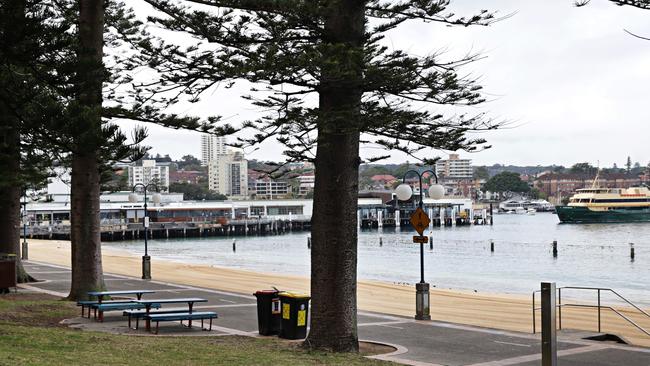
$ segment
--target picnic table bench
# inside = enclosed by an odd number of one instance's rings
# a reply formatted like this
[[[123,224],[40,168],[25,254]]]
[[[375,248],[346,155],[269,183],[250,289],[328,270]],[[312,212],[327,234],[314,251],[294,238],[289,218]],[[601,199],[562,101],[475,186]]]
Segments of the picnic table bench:
[[[155,334],[158,334],[159,330],[159,322],[170,321],[181,321],[181,325],[184,320],[188,320],[188,327],[192,328],[191,324],[192,320],[201,320],[201,326],[204,330],[204,320],[209,320],[209,331],[213,330],[212,329],[212,319],[218,318],[217,312],[175,312],[173,313],[162,314],[158,313],[154,313],[144,316],[149,321],[155,321],[156,323]]]
[[[202,298],[172,298],[170,299],[158,299],[136,300],[135,302],[145,305],[145,313],[142,317],[146,320],[146,330],[151,332],[151,324],[152,316],[162,316],[158,318],[155,318],[157,322],[162,321],[172,321],[164,316],[170,317],[174,314],[178,315],[175,317],[184,317],[184,320],[188,320],[188,326],[192,327],[192,320],[202,318],[194,318],[193,313],[193,304],[199,302],[207,302],[207,300]],[[151,308],[156,304],[160,305],[165,304],[171,304],[174,303],[188,303],[188,311],[180,311],[163,314],[151,314]],[[212,318],[216,318],[216,314],[215,312]],[[177,321],[181,319],[173,319]],[[208,319],[207,317],[203,319]]]
[[[177,310],[166,310],[151,312],[147,314],[146,310],[127,310],[123,311],[123,316],[128,316],[128,324],[129,328],[134,329],[139,329],[139,320],[144,319],[147,315],[162,314],[177,314],[181,312],[185,312],[185,310],[181,310],[175,309]],[[136,324],[134,328],[130,327],[133,319],[135,320]]]
[[[88,307],[88,318],[90,318],[90,310],[94,309],[94,317],[100,321],[103,321],[103,311],[119,310],[140,309],[144,307],[140,304],[136,303],[134,299],[120,300],[104,300],[104,298],[108,296],[125,295],[136,295],[137,300],[141,300],[143,295],[149,293],[156,293],[152,290],[121,290],[119,291],[94,291],[88,292],[89,296],[98,298],[95,300],[85,300],[77,302],[77,306],[81,306],[82,316],[84,316],[84,309]],[[150,307],[159,308],[160,304],[151,304],[153,305]]]
[[[135,300],[129,299],[125,300],[105,300],[101,303],[96,300],[91,300],[79,301],[77,302],[77,306],[81,306],[82,312],[82,316],[83,318],[85,312],[84,307],[88,309],[87,317],[90,318],[91,313],[91,309],[92,309],[97,305],[102,304],[100,305],[117,304],[122,304],[130,302],[132,302]]]

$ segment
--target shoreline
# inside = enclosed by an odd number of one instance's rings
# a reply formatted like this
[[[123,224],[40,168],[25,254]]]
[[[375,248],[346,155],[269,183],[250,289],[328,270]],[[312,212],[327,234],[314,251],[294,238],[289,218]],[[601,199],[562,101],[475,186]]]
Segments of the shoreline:
[[[490,294],[465,290],[452,290],[431,288],[431,314],[432,320],[514,331],[532,333],[531,297],[517,294]],[[256,291],[274,286],[283,290],[310,292],[310,281],[308,277],[293,275],[281,275],[208,265],[194,264],[167,260],[155,259],[152,263],[152,276],[154,280],[251,295]],[[413,285],[402,285],[370,280],[359,280],[357,287],[358,310],[410,317],[415,314],[415,293]],[[141,258],[124,249],[102,247],[103,270],[107,273],[111,273],[139,278],[141,274]],[[31,239],[29,243],[31,260],[70,267],[70,242],[59,240],[41,240]],[[604,331],[621,335],[636,345],[650,347],[650,339],[611,312],[603,312]],[[587,330],[595,330],[596,318],[596,309],[567,308],[563,313],[563,327]],[[625,314],[645,328],[650,330],[650,319],[637,317],[635,313],[624,310]]]
[[[254,273],[258,275],[269,276],[293,277],[300,278],[308,278],[308,275],[292,273],[288,274],[281,274],[274,272],[270,272],[266,271],[232,267],[203,263],[199,261],[195,261],[171,258],[161,258],[159,257],[154,260],[182,265],[205,267],[214,268],[218,270],[231,271],[240,271],[250,273]],[[531,295],[528,293],[506,292],[508,291],[501,292],[487,291],[469,288],[456,288],[440,286],[436,287],[437,285],[431,284],[431,291],[438,291],[465,294],[478,294],[493,297],[512,297],[518,299],[528,299]],[[367,282],[371,283],[402,287],[409,287],[414,289],[415,283],[402,282],[368,278],[360,278],[357,283]],[[110,248],[102,247],[102,255],[106,250],[108,253],[117,252],[121,255],[140,258],[141,254],[130,250],[118,248]],[[52,240],[42,240],[45,241],[54,241]]]

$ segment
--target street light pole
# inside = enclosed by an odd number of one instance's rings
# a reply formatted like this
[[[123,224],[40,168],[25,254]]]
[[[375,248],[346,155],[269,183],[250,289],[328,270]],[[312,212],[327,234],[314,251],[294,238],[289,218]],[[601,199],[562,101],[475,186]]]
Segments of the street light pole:
[[[143,219],[144,233],[144,255],[142,258],[142,279],[151,279],[151,259],[148,253],[148,232],[149,226],[148,205],[147,192],[149,187],[153,187],[157,191],[158,189],[156,185],[150,184],[136,183],[132,188],[132,195],[129,196],[129,201],[133,202],[137,202],[137,196],[135,196],[135,192],[136,188],[141,187],[144,193],[144,215]]]
[[[430,285],[424,281],[424,243],[420,241],[420,282],[416,284],[416,312],[415,319],[420,320],[430,320]],[[444,191],[438,184],[438,180],[437,176],[433,170],[429,169],[421,172],[414,170],[410,170],[405,173],[403,179],[403,183],[396,190],[398,200],[407,200],[411,198],[412,194],[412,189],[406,182],[406,177],[411,173],[416,174],[419,180],[420,195],[419,208],[423,210],[423,199],[424,197],[422,185],[422,181],[424,174],[431,173],[435,179],[436,184],[431,186],[429,194],[431,198],[437,199],[441,198]]]
[[[23,208],[22,212],[23,230],[23,239],[21,251],[21,259],[24,260],[28,260],[28,244],[26,239],[27,233],[27,214],[26,205],[27,203],[26,190],[23,199]]]

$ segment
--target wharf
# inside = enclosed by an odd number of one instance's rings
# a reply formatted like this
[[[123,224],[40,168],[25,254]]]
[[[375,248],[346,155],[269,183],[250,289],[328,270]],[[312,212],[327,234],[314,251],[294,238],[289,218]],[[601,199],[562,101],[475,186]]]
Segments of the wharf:
[[[219,220],[223,222],[150,222],[148,230],[149,239],[166,238],[178,238],[216,236],[274,235],[297,231],[305,231],[310,229],[310,219],[300,218],[290,220],[266,218]],[[144,228],[142,223],[129,223],[123,221],[116,223],[102,223],[101,228],[102,241],[135,240],[144,238]],[[28,238],[66,240],[70,240],[70,223],[55,223],[51,226],[48,222],[44,224],[33,224],[25,227],[25,230],[21,230],[21,237],[25,232]]]

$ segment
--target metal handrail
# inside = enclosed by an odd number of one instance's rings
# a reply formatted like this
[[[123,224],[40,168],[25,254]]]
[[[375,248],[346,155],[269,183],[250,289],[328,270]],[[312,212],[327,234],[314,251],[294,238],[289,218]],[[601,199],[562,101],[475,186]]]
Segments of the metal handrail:
[[[634,326],[646,335],[650,336],[650,332],[645,329],[629,318],[611,306],[605,306],[601,305],[601,291],[609,291],[650,319],[650,314],[649,314],[641,308],[610,288],[588,287],[578,286],[567,286],[557,288],[558,294],[558,305],[555,306],[558,308],[558,313],[559,329],[562,329],[562,307],[575,307],[598,308],[598,332],[601,332],[601,308],[609,309]],[[597,291],[597,305],[562,303],[561,294],[563,289],[588,290]],[[535,311],[542,308],[535,308],[535,293],[540,292],[540,289],[532,292],[533,333],[536,334],[536,326]]]
[[[642,332],[649,336],[650,336],[650,332],[646,331],[645,329],[629,318],[614,308],[610,306],[601,306],[599,307],[611,310],[634,326]],[[558,305],[558,308],[565,307],[565,306],[572,307],[579,307],[594,308],[598,307],[594,305],[578,304],[561,304],[563,305]],[[600,333],[600,328],[599,331]]]

